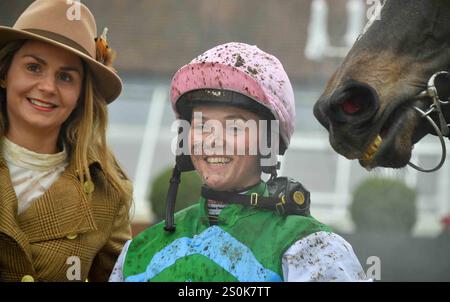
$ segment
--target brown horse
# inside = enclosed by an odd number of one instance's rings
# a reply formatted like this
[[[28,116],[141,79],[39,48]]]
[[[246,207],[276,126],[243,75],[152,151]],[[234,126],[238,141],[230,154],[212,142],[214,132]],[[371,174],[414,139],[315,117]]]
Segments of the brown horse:
[[[377,166],[397,168],[406,166],[409,162],[414,144],[430,132],[441,136],[441,145],[445,154],[445,147],[442,136],[448,136],[448,129],[446,119],[450,121],[450,104],[446,104],[450,99],[450,77],[447,73],[438,71],[450,71],[450,0],[387,0],[382,2],[381,18],[369,25],[350,51],[341,66],[329,81],[325,91],[314,107],[314,115],[329,132],[330,142],[335,151],[350,159],[359,159],[362,166],[369,170]],[[444,154],[438,169],[445,159]]]

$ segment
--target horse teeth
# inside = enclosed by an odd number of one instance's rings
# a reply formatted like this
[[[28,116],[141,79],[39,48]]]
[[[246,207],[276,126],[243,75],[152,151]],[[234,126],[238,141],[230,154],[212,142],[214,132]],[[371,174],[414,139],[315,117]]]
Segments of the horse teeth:
[[[378,136],[376,137],[374,143],[378,146],[380,146],[382,142],[382,139],[380,135],[376,135]]]
[[[372,143],[368,148],[362,158],[363,161],[370,161],[378,150],[378,149],[382,142],[382,139],[380,135],[377,135],[377,136]]]

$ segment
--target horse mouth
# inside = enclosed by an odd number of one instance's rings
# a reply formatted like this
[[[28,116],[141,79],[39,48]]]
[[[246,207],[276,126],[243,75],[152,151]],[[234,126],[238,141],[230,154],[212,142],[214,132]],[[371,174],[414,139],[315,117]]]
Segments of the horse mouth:
[[[369,171],[376,167],[402,168],[407,165],[411,157],[412,152],[415,143],[419,141],[426,133],[420,129],[421,117],[415,111],[410,104],[408,105],[402,105],[398,106],[382,120],[380,130],[373,135],[368,146],[363,153],[359,161],[361,165]],[[424,105],[419,105],[417,106],[424,107]]]

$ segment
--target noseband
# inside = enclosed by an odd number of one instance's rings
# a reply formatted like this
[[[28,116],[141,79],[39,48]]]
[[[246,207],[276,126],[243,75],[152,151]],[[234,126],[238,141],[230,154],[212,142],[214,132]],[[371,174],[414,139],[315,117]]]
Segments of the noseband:
[[[435,81],[438,76],[449,75],[449,73],[445,71],[435,73],[428,81],[427,89],[419,94],[415,99],[432,98],[432,103],[426,111],[414,106],[413,107],[417,112],[431,124],[440,140],[442,152],[441,159],[439,163],[435,168],[431,169],[425,169],[417,166],[409,161],[408,165],[417,170],[421,172],[433,172],[439,170],[443,165],[445,161],[446,157],[446,148],[444,140],[444,136],[450,139],[450,135],[449,125],[445,119],[442,110],[442,106],[450,104],[450,98],[447,100],[441,100],[437,89],[435,85]],[[440,128],[434,121],[430,116],[433,112],[437,113],[439,120]]]

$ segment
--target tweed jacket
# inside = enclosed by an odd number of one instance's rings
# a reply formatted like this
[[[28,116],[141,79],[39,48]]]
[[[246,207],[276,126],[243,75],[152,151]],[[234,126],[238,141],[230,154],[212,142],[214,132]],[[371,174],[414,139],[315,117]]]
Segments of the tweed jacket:
[[[11,182],[8,167],[4,159],[0,154],[0,281],[99,281],[107,281],[116,260],[125,242],[131,238],[131,230],[128,218],[129,202],[120,199],[119,195],[106,178],[99,161],[95,159],[89,159],[89,166],[94,186],[87,186],[80,182],[79,174],[71,163],[61,176],[42,197],[38,199],[23,213],[17,215],[17,198]],[[90,195],[84,192],[94,190]]]

